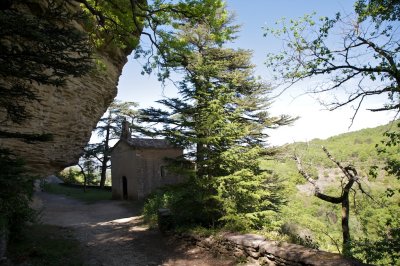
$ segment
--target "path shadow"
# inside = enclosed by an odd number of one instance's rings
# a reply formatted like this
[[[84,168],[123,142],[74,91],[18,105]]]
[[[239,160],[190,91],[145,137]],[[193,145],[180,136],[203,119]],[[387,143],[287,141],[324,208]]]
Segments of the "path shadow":
[[[36,194],[37,208],[42,210],[42,219],[43,223],[73,228],[75,237],[80,241],[87,265],[105,265],[109,266],[132,265],[175,265],[179,266],[194,265],[202,266],[211,265],[235,265],[233,259],[219,258],[200,248],[161,234],[158,230],[151,230],[144,223],[141,214],[142,204],[119,201],[103,201],[92,204],[86,204],[80,201],[63,196],[51,194],[44,192],[40,192]]]
[[[236,265],[232,259],[220,258],[214,256],[197,247],[161,234],[158,230],[151,230],[143,226],[141,219],[133,218],[128,221],[127,219],[112,221],[95,225],[90,228],[91,233],[86,234],[87,239],[80,239],[81,243],[86,243],[88,255],[92,259],[88,265],[186,265]],[[98,254],[101,250],[101,255]]]

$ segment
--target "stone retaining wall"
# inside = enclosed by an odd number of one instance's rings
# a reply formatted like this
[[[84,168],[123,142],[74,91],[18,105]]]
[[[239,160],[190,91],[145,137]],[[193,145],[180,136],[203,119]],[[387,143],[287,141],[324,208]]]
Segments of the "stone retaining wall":
[[[211,236],[206,238],[188,234],[182,234],[178,236],[179,238],[196,245],[209,250],[215,253],[227,256],[232,256],[254,262],[254,265],[261,265],[276,266],[280,265],[301,266],[305,265],[338,266],[357,266],[366,265],[356,260],[346,258],[338,254],[321,251],[308,248],[299,245],[267,240],[263,236],[252,234],[239,234],[228,233],[215,236]]]

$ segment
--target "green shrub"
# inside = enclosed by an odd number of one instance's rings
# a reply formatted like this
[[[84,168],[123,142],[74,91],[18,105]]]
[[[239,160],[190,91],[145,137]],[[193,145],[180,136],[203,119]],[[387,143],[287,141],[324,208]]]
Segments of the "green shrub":
[[[165,194],[161,192],[156,192],[149,196],[146,201],[144,205],[143,213],[144,217],[144,220],[154,226],[155,225],[157,224],[157,217],[158,209],[163,208],[167,208],[168,204],[166,192]]]
[[[80,170],[73,167],[69,167],[59,172],[57,176],[66,184],[83,184],[84,179],[82,174]]]
[[[184,184],[165,187],[154,193],[147,198],[144,207],[144,219],[152,225],[155,225],[157,221],[157,211],[161,208],[167,208],[171,210],[173,217],[174,224],[179,227],[196,226],[200,225],[209,228],[224,228],[235,231],[247,231],[257,229],[263,229],[274,230],[280,227],[278,211],[279,205],[284,203],[283,196],[278,193],[282,188],[282,184],[275,175],[269,174],[270,175],[262,174],[255,176],[250,171],[241,171],[232,175],[221,177],[216,177],[213,183],[207,187],[193,180]]]
[[[58,175],[62,181],[66,184],[72,184],[83,185],[84,181],[84,177],[80,169],[76,167],[69,167],[65,169],[58,173]],[[90,173],[86,173],[87,179],[87,185],[98,185],[99,183],[99,175],[93,172],[88,172]]]
[[[352,249],[354,256],[368,263],[376,265],[399,265],[400,259],[400,230],[398,223],[397,226],[388,230],[382,231],[378,239],[372,240],[367,237],[352,242]]]
[[[173,217],[174,224],[178,226],[199,225],[205,225],[206,221],[204,206],[201,192],[196,187],[195,182],[188,182],[182,184],[171,186],[167,186],[150,195],[145,202],[143,214],[146,221],[153,225],[157,223],[157,213],[159,208],[166,208],[171,210]]]
[[[8,150],[4,149],[0,149],[0,223],[6,226],[11,233],[18,233],[26,222],[33,222],[36,217],[36,212],[29,206],[33,192],[33,185],[35,178],[28,174],[24,167],[24,162],[15,156]]]
[[[275,175],[271,173],[263,172],[257,175],[246,169],[227,176],[219,177],[215,179],[216,194],[213,198],[220,207],[221,215],[219,220],[225,228],[235,231],[245,231],[255,229],[265,229],[276,230],[277,213],[281,205],[285,202],[282,193],[283,189],[281,180]]]

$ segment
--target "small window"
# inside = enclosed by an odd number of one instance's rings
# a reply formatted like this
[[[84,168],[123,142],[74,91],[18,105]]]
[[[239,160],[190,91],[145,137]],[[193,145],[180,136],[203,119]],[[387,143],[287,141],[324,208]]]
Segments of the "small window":
[[[160,174],[162,178],[165,178],[167,174],[167,171],[166,166],[160,166]]]

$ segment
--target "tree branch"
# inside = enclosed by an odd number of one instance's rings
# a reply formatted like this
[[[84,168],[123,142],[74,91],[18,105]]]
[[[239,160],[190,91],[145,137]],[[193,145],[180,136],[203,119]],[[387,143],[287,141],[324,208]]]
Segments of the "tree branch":
[[[103,27],[105,24],[106,17],[103,14],[103,13],[96,9],[85,0],[73,0],[80,3],[81,3],[94,15],[95,15],[98,21],[99,25]]]
[[[319,198],[323,200],[331,203],[338,204],[342,202],[343,200],[343,196],[339,197],[334,197],[321,193],[320,194],[320,189],[317,185],[315,180],[303,169],[301,161],[299,157],[297,156],[295,156],[296,164],[297,162],[297,167],[299,172],[308,182],[314,186],[314,195]]]

